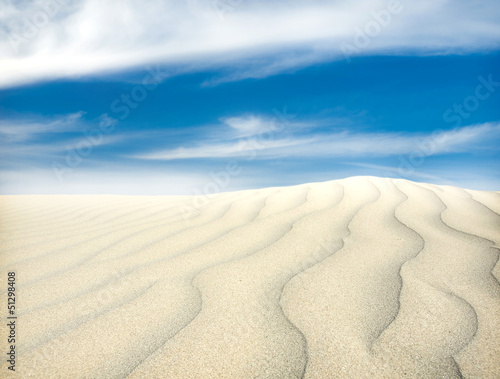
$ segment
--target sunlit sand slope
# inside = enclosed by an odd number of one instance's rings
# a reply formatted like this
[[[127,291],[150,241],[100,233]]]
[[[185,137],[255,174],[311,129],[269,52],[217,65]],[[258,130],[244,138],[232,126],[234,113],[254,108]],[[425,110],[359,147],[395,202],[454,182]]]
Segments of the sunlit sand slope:
[[[500,264],[500,194],[371,177],[358,177],[338,181],[220,194],[207,199],[187,197],[90,196],[0,196],[1,278],[7,284],[7,272],[15,272],[17,310],[16,373],[10,371],[3,358],[0,377],[69,378],[492,378],[500,378]],[[7,352],[6,287],[0,287],[3,319],[0,338],[4,356]]]

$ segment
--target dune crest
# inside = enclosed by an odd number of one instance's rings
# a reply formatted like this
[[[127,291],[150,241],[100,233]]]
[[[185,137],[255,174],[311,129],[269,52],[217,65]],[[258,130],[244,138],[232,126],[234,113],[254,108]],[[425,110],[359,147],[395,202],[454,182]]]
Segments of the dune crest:
[[[220,194],[205,203],[190,197],[87,196],[0,196],[1,272],[4,279],[9,271],[16,271],[18,307],[17,373],[13,374],[2,361],[2,377],[77,378],[354,378],[446,377],[491,378],[500,377],[500,194],[375,177],[357,177],[329,182]],[[2,325],[0,340],[6,340],[8,330]],[[1,303],[7,304],[7,294],[2,286]]]

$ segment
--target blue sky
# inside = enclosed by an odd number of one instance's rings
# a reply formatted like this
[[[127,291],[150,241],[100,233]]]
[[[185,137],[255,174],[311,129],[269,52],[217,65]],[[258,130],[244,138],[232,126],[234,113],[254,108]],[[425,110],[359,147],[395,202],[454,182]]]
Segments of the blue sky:
[[[380,1],[277,1],[273,2],[217,1],[152,1],[146,5],[136,0],[103,2],[84,0],[72,2],[11,0],[0,12],[0,46],[4,52],[0,59],[0,194],[50,193],[195,194],[331,180],[358,175],[385,176],[485,190],[500,190],[499,152],[500,138],[500,6],[494,1],[467,2],[461,1],[384,2]]]

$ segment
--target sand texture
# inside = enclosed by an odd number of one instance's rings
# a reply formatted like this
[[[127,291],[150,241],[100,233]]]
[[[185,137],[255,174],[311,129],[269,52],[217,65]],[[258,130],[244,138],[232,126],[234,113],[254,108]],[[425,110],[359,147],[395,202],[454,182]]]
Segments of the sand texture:
[[[335,181],[219,194],[207,199],[187,197],[93,196],[0,196],[1,281],[7,283],[7,272],[16,271],[17,320],[16,373],[10,372],[3,357],[0,377],[39,378],[462,378],[500,378],[500,194],[371,177],[358,177]],[[3,284],[0,302],[3,318],[0,338],[3,356],[7,356],[6,288]]]

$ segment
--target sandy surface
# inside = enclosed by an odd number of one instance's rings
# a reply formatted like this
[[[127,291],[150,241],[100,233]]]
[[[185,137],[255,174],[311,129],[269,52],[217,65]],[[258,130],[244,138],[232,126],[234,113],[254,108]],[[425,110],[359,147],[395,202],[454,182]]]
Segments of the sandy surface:
[[[187,197],[77,196],[0,196],[1,278],[6,285],[8,271],[16,271],[17,340],[16,345],[16,373],[9,372],[5,361],[0,368],[0,377],[67,378],[314,378],[500,378],[500,264],[500,194],[371,177],[360,177],[330,182],[220,194],[209,200]],[[3,357],[7,356],[6,286],[2,285],[0,302],[2,313],[0,344]]]

